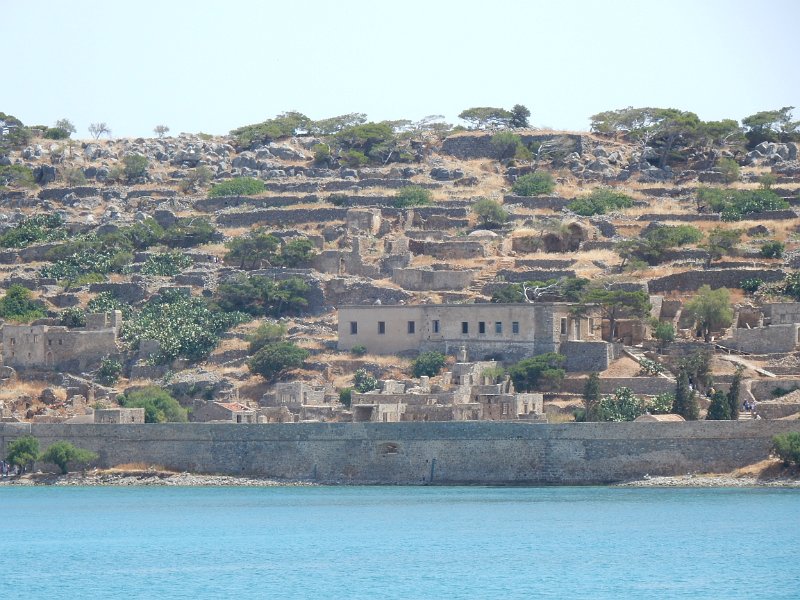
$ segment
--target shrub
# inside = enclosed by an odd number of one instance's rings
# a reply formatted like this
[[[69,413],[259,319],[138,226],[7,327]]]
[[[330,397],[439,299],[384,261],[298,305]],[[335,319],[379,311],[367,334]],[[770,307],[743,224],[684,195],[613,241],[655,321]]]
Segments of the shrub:
[[[101,364],[95,377],[95,380],[102,385],[107,386],[114,385],[118,380],[122,371],[122,365],[120,361],[110,357],[106,357],[101,360]]]
[[[180,252],[169,252],[167,253],[159,253],[150,255],[142,267],[141,272],[146,275],[161,276],[172,276],[176,275],[193,264],[192,257]]]
[[[308,351],[290,342],[283,341],[266,344],[254,355],[248,360],[247,364],[250,371],[259,374],[268,380],[272,380],[285,371],[301,367],[309,355]]]
[[[538,171],[533,173],[527,174],[522,176],[517,179],[512,188],[514,194],[520,196],[534,196],[552,193],[555,188],[555,182],[551,174],[547,172]]]
[[[721,174],[725,183],[729,184],[739,180],[740,176],[740,169],[738,164],[733,158],[721,158],[717,161],[716,168]]]
[[[62,128],[58,127],[48,127],[43,133],[43,137],[47,139],[54,140],[59,140],[68,139],[71,134],[66,130]]]
[[[785,209],[789,207],[789,203],[769,189],[745,190],[728,189],[705,187],[700,187],[697,191],[698,206],[714,212],[719,212],[723,221],[737,221],[749,214],[773,210]]]
[[[130,181],[142,177],[146,175],[149,163],[145,156],[137,154],[128,154],[123,159],[125,177]]]
[[[647,410],[652,414],[667,414],[671,412],[675,399],[675,395],[672,393],[666,392],[656,396],[650,401],[646,403]]]
[[[340,389],[339,394],[339,400],[344,406],[349,407],[351,406],[352,388],[348,387]]]
[[[547,353],[522,360],[510,367],[508,371],[516,390],[520,392],[529,392],[541,384],[547,386],[557,386],[563,380],[565,372],[562,366],[566,359],[563,355],[555,353]]]
[[[247,337],[249,344],[248,351],[251,356],[256,353],[267,344],[283,340],[287,332],[286,324],[281,323],[264,321],[252,334]]]
[[[712,396],[706,418],[708,420],[731,420],[730,408],[726,394],[720,390],[716,390]]]
[[[762,257],[767,258],[781,258],[783,255],[785,247],[784,244],[777,240],[773,240],[764,243],[760,249],[760,253]]]
[[[57,465],[60,469],[62,474],[67,474],[69,463],[75,463],[84,464],[96,459],[98,455],[93,452],[75,447],[71,443],[62,440],[54,443],[44,452],[40,455],[40,460]]]
[[[675,337],[675,331],[672,323],[664,322],[656,322],[653,329],[653,336],[659,343],[659,349],[663,351],[666,345],[674,341]]]
[[[493,135],[490,142],[498,157],[501,161],[514,158],[517,153],[520,146],[524,147],[521,138],[517,135],[506,131],[502,131]]]
[[[34,243],[54,241],[67,238],[67,233],[63,219],[58,213],[37,215],[25,219],[7,231],[0,235],[0,247],[9,248],[24,248]]]
[[[367,352],[367,348],[363,345],[360,344],[353,346],[350,351],[354,356],[358,356],[359,357],[365,355]]]
[[[34,300],[31,291],[24,287],[18,284],[13,284],[8,289],[5,295],[0,301],[0,318],[16,322],[27,323],[46,316],[45,312],[41,303]]]
[[[244,236],[235,237],[224,243],[229,250],[224,257],[224,261],[229,264],[238,264],[240,269],[254,269],[259,267],[263,261],[273,261],[280,243],[278,238],[261,228],[256,228]]]
[[[225,311],[242,311],[255,317],[262,316],[278,317],[291,314],[302,314],[308,306],[312,291],[311,287],[301,278],[295,277],[279,281],[262,276],[253,276],[241,275],[219,285],[215,299],[218,306]]]
[[[181,406],[175,398],[166,390],[156,386],[150,386],[137,390],[120,397],[120,404],[126,408],[145,408],[145,423],[180,422],[184,422],[188,420],[187,410]]]
[[[307,238],[301,237],[290,240],[281,250],[280,255],[276,257],[276,263],[286,267],[293,268],[307,266],[316,255],[315,245]]]
[[[444,366],[447,358],[442,354],[434,351],[421,353],[412,363],[412,373],[414,377],[418,377],[427,376],[432,377],[437,375]]]
[[[216,233],[216,230],[208,219],[201,217],[186,217],[179,219],[168,228],[162,236],[161,241],[166,245],[172,248],[187,248],[207,243],[211,241]]]
[[[800,465],[800,432],[791,432],[780,434],[773,436],[773,451],[787,466],[792,465]]]
[[[589,216],[603,214],[611,210],[633,207],[633,199],[628,195],[606,188],[597,188],[591,192],[588,196],[581,197],[574,200],[566,207],[577,214],[584,216]]]
[[[432,201],[432,195],[429,190],[421,187],[412,185],[401,188],[396,194],[394,200],[394,206],[400,208],[429,205]]]
[[[60,325],[71,328],[80,327],[86,327],[86,315],[83,309],[77,307],[70,307],[62,310],[59,316]]]
[[[6,165],[0,167],[0,187],[5,186],[13,186],[29,188],[35,187],[36,183],[33,171],[29,168],[22,165]]]
[[[321,143],[313,146],[312,150],[314,158],[314,163],[319,166],[327,166],[331,164],[332,159],[330,146],[327,144]]]
[[[206,357],[216,346],[219,341],[219,334],[236,324],[243,322],[247,318],[240,313],[225,313],[212,310],[205,300],[189,296],[175,290],[163,290],[160,294],[151,298],[132,319],[124,323],[121,335],[122,339],[136,349],[142,340],[155,340],[160,344],[159,352],[150,359],[157,364],[163,364],[179,357],[194,361]]]
[[[359,168],[369,163],[369,159],[363,152],[353,149],[351,149],[342,155],[342,160],[345,165],[350,168]]]
[[[656,376],[664,372],[665,369],[664,366],[657,362],[647,359],[642,359],[640,362],[640,369],[639,376]]]
[[[112,272],[125,272],[133,259],[133,254],[126,249],[110,244],[106,240],[92,236],[64,243],[50,250],[47,254],[47,258],[54,262],[41,268],[39,273],[43,277],[50,277],[70,283],[91,274],[106,274]]]
[[[213,175],[213,173],[208,167],[201,165],[189,171],[180,184],[181,191],[187,193],[196,189],[209,183]]]
[[[77,186],[86,184],[87,180],[82,169],[78,167],[69,167],[65,168],[62,176],[65,183],[69,186]]]
[[[265,192],[265,183],[258,179],[250,177],[239,177],[231,179],[212,185],[209,193],[209,197],[214,198],[228,196],[248,196],[255,195]]]
[[[600,401],[597,410],[597,416],[600,421],[608,421],[617,422],[632,421],[646,412],[645,402],[640,398],[634,395],[631,389],[625,387],[621,387],[616,390],[614,396],[604,396]]]
[[[112,292],[106,291],[98,294],[87,303],[87,312],[92,313],[99,313],[110,312],[116,310],[121,310],[124,320],[128,320],[132,317],[133,311],[131,305],[124,302],[115,297]]]
[[[353,389],[360,393],[365,393],[379,388],[379,384],[377,379],[362,368],[357,370],[354,375],[354,382]]]
[[[479,198],[472,206],[472,212],[477,215],[481,226],[490,229],[500,227],[508,220],[509,214],[499,202],[485,198]]]

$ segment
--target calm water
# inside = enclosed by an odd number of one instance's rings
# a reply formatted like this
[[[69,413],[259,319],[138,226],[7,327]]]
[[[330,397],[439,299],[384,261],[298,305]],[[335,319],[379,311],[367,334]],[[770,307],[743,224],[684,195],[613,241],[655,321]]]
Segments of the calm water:
[[[464,598],[590,598],[594,600],[625,598],[726,598],[800,598],[800,577],[796,553],[800,543],[800,490],[735,490],[559,488],[0,488],[0,562],[0,598],[265,598],[269,599]]]

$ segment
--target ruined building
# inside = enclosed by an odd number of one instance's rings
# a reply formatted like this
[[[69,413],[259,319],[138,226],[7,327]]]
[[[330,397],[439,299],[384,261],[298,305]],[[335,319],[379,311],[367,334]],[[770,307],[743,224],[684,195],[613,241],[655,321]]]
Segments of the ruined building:
[[[104,357],[118,353],[117,342],[122,323],[122,312],[117,310],[110,313],[89,314],[86,318],[86,326],[81,328],[69,328],[64,326],[43,324],[37,325],[21,325],[3,324],[2,335],[4,364],[16,368],[34,368],[55,369],[63,371],[81,371],[98,362]]]
[[[341,351],[362,345],[370,352],[382,354],[410,353],[435,350],[448,354],[457,354],[463,347],[471,360],[495,359],[509,362],[544,353],[557,352],[567,356],[566,369],[573,371],[603,371],[614,357],[613,345],[601,340],[599,312],[591,308],[583,313],[576,313],[570,303],[543,302],[531,304],[436,304],[411,306],[401,305],[377,305],[343,306],[339,308],[338,333],[338,346]]]

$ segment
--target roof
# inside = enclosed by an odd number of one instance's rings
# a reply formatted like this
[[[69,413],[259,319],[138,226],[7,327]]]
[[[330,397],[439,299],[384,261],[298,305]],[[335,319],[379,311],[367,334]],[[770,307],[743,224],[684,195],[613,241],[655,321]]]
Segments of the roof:
[[[245,405],[237,402],[223,403],[225,402],[215,402],[215,404],[233,412],[252,412],[252,409]]]

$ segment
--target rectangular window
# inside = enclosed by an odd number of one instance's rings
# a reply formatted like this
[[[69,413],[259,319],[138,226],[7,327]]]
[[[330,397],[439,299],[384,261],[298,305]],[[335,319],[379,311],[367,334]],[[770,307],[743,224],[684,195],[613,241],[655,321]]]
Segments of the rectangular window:
[[[415,332],[415,322],[413,321],[408,321],[407,326],[408,335],[409,334],[414,334]]]
[[[503,403],[502,406],[502,414],[504,415],[508,415],[509,413],[509,403]]]
[[[440,330],[440,321],[438,320],[433,320],[432,323],[432,327],[433,333],[438,334]]]
[[[566,335],[567,333],[567,318],[561,318],[560,323],[560,331],[561,335]]]
[[[354,321],[350,322],[350,334],[353,335],[357,335],[358,333],[358,323]]]
[[[48,340],[48,346],[52,346],[52,340],[50,340],[52,339]]]
[[[385,322],[379,320],[378,325],[378,334],[383,335],[385,334],[386,330]]]
[[[469,326],[468,322],[462,322],[461,325],[461,330],[462,334],[468,334],[469,332]]]
[[[502,322],[495,322],[495,334],[501,334],[503,333],[503,329]]]
[[[520,332],[519,322],[515,321],[513,322],[512,323],[512,333],[516,335],[518,335]]]
[[[589,317],[588,322],[588,333],[589,335],[593,335],[594,329],[594,319]]]
[[[15,345],[15,338],[10,338],[10,343],[11,345]]]
[[[478,333],[481,334],[485,334],[486,332],[485,322],[481,321],[478,325]]]

